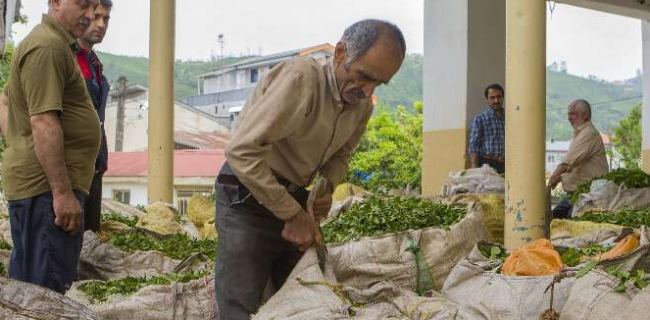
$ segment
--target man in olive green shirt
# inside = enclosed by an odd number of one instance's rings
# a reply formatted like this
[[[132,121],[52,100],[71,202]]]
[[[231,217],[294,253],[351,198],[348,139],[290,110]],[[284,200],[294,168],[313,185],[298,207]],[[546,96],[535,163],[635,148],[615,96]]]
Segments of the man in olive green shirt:
[[[100,130],[98,118],[86,89],[86,85],[75,59],[74,51],[78,50],[76,38],[82,37],[92,18],[100,0],[50,0],[48,13],[16,49],[12,61],[11,72],[5,93],[8,99],[6,138],[6,148],[2,170],[4,192],[8,202],[14,247],[12,253],[9,272],[11,278],[40,285],[63,293],[76,278],[76,270],[82,243],[83,223],[83,201],[88,192],[94,171],[94,165],[100,143]]]
[[[399,69],[405,56],[406,47],[402,33],[395,25],[380,20],[364,20],[349,26],[336,46],[334,57],[325,59],[302,57],[278,65],[264,76],[245,105],[238,121],[238,126],[226,150],[227,161],[217,179],[217,208],[216,223],[219,240],[216,262],[216,297],[220,320],[245,320],[259,308],[265,284],[270,278],[275,288],[280,288],[306,249],[322,239],[317,227],[308,215],[305,206],[308,194],[305,188],[319,175],[326,180],[326,187],[315,195],[314,212],[317,216],[323,216],[330,210],[333,188],[341,182],[347,173],[350,154],[360,141],[372,112],[371,96],[377,86],[387,83]]]

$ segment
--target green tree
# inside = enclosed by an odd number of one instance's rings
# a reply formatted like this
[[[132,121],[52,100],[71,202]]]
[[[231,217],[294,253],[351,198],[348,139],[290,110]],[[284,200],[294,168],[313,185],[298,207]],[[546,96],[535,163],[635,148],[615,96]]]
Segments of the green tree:
[[[612,141],[614,149],[613,155],[619,159],[623,163],[626,168],[640,168],[642,133],[641,123],[642,113],[641,105],[639,104],[633,107],[628,116],[620,121],[618,127],[614,128],[614,133],[612,137]]]
[[[413,103],[414,112],[410,112],[400,105],[393,114],[385,107],[379,107],[374,116],[369,120],[367,131],[350,161],[350,171],[348,175],[348,181],[372,190],[383,188],[389,189],[410,187],[419,189],[421,185],[422,135],[422,101]]]

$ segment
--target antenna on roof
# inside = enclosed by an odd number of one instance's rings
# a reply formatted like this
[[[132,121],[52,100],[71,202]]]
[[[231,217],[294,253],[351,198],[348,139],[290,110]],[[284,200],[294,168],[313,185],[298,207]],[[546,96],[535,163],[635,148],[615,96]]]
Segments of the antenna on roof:
[[[223,68],[223,63],[224,53],[223,48],[224,50],[225,37],[222,33],[218,35],[218,39],[217,42],[218,42],[220,47],[219,66],[220,69]]]

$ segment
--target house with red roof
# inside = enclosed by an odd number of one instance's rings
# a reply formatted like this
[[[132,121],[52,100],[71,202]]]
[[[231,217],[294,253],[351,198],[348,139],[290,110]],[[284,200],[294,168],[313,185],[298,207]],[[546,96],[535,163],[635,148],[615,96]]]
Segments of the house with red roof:
[[[213,192],[216,175],[226,160],[223,149],[209,150],[188,150],[174,150],[174,205],[183,215],[187,207],[187,201],[194,193],[207,194]],[[139,205],[148,205],[147,191],[148,159],[148,151],[137,151],[133,152],[109,152],[108,171],[104,174],[102,196],[134,206]]]

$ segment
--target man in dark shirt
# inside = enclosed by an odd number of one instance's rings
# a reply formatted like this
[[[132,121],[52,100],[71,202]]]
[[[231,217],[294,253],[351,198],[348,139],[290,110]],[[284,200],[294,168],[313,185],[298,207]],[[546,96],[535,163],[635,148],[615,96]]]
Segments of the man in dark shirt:
[[[84,222],[85,230],[91,230],[98,233],[100,224],[102,189],[102,178],[107,169],[108,155],[107,142],[104,129],[105,111],[110,86],[106,78],[103,74],[103,67],[99,59],[93,50],[94,45],[101,43],[105,35],[108,28],[112,6],[112,0],[100,0],[100,4],[95,11],[94,19],[82,37],[78,39],[79,49],[76,53],[76,59],[84,79],[94,107],[99,117],[101,130],[101,143],[99,152],[95,164],[95,172],[85,205],[84,216]]]

